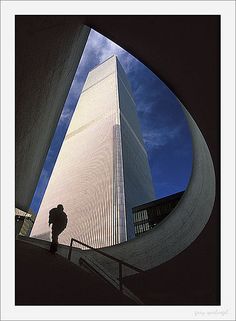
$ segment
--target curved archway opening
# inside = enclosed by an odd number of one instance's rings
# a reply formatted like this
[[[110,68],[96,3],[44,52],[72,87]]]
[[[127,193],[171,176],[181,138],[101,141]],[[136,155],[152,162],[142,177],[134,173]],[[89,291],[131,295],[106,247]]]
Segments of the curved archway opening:
[[[81,91],[83,82],[89,70],[112,54],[117,55],[130,80],[137,106],[137,111],[140,119],[145,146],[149,157],[149,162],[152,172],[153,182],[155,187],[156,197],[163,197],[187,189],[177,207],[159,224],[153,229],[141,234],[142,238],[135,238],[131,241],[103,249],[109,253],[144,269],[148,269],[164,262],[176,255],[189,245],[201,231],[208,219],[213,205],[214,193],[214,170],[212,166],[211,158],[203,137],[191,117],[170,90],[149,70],[124,50],[96,32],[92,31],[79,67],[71,88],[54,137],[43,172],[32,203],[35,208],[40,204],[38,197],[40,189],[42,195],[47,183],[68,126]],[[97,258],[95,253],[90,253],[92,257],[101,262],[101,258]],[[206,171],[209,175],[208,183],[204,181]],[[192,169],[192,143],[193,147],[193,172]],[[205,198],[206,191],[210,192],[209,197]],[[201,215],[197,213],[202,206]],[[60,142],[58,134],[63,138]],[[134,207],[143,204],[133,204]],[[108,266],[104,260],[103,265]],[[112,267],[109,262],[109,270]],[[70,236],[77,238],[74,234]],[[188,184],[191,176],[190,184]],[[204,194],[204,202],[202,199]]]

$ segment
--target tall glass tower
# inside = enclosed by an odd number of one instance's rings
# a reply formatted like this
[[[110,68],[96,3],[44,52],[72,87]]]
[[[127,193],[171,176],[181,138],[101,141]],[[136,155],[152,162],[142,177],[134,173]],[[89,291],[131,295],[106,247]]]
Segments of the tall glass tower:
[[[59,244],[69,244],[72,237],[92,246],[98,248],[112,245],[126,241],[134,237],[134,227],[132,215],[132,208],[141,204],[151,201],[155,198],[147,155],[144,146],[136,111],[136,107],[126,75],[116,56],[112,56],[92,70],[88,75],[61,149],[31,233],[32,237],[48,240],[50,239],[50,231],[48,225],[49,210],[61,203],[68,217],[68,224],[66,229],[59,237]]]

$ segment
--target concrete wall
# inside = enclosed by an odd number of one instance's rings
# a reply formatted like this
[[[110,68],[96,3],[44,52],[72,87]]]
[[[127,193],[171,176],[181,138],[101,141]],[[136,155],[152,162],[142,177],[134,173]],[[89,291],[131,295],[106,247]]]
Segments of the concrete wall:
[[[15,194],[16,206],[24,211],[28,211],[42,168],[45,158],[72,81],[87,39],[89,28],[81,26],[77,17],[63,16],[16,16],[15,24],[16,32],[16,40],[15,44],[16,52],[16,83],[15,89],[16,121],[15,135],[16,139],[15,148],[16,161],[15,166],[15,183],[16,181]]]

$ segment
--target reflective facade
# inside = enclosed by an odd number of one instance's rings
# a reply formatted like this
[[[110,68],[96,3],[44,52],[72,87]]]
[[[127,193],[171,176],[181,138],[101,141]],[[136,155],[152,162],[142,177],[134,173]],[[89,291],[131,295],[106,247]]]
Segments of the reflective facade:
[[[48,224],[48,211],[59,204],[63,204],[68,220],[67,228],[59,237],[59,242],[63,244],[69,244],[72,237],[97,248],[108,246],[123,242],[134,237],[134,226],[132,216],[132,207],[155,199],[147,156],[143,143],[134,102],[126,75],[116,57],[112,56],[89,73],[57,160],[31,234],[32,237],[48,240],[50,235]]]
[[[133,217],[135,232],[135,236],[139,236],[143,233],[153,228],[157,225],[171,213],[171,212],[177,205],[184,193],[184,191],[179,192],[160,199],[144,204],[137,206],[132,209],[133,213]]]

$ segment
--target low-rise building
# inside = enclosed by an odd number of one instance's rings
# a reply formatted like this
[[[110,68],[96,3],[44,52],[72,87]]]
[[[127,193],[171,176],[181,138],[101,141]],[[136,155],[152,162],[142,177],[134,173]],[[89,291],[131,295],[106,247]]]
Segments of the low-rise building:
[[[35,220],[35,215],[32,211],[31,209],[27,212],[25,212],[17,208],[15,208],[15,236],[19,235],[28,236],[29,236]]]
[[[170,213],[176,206],[185,191],[182,191],[168,196],[151,202],[143,204],[132,209],[133,215],[134,224],[135,232],[135,236],[138,236],[147,231],[151,229],[161,222],[164,218],[170,214]]]

